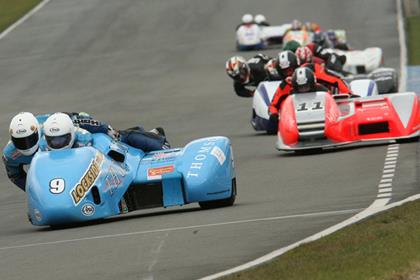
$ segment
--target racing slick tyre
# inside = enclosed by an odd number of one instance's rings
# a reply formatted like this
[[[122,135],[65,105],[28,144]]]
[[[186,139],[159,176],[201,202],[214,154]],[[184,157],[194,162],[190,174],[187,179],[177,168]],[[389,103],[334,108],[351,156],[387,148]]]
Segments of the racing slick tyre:
[[[233,178],[232,181],[232,193],[230,197],[226,199],[217,200],[211,201],[205,201],[199,202],[200,207],[203,209],[211,209],[215,208],[231,206],[234,204],[236,197],[237,192],[236,183],[236,178]]]

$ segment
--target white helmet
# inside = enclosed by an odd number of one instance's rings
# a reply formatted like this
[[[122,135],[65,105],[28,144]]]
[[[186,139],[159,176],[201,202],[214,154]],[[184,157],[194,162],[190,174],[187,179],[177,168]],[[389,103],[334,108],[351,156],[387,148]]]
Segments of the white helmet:
[[[249,24],[253,22],[253,16],[250,14],[244,14],[242,17],[242,23],[245,24]]]
[[[75,139],[75,127],[72,120],[67,114],[61,113],[55,113],[48,118],[43,125],[44,133],[48,148],[52,150],[59,150],[69,148],[73,146]]]
[[[10,124],[9,131],[11,136],[11,140],[14,145],[18,151],[24,155],[29,156],[33,154],[37,151],[39,146],[40,130],[40,126],[38,121],[35,116],[31,113],[27,112],[22,112],[13,117]]]
[[[259,14],[255,16],[255,19],[254,19],[257,24],[265,23],[266,21],[266,17],[264,15],[260,14]]]

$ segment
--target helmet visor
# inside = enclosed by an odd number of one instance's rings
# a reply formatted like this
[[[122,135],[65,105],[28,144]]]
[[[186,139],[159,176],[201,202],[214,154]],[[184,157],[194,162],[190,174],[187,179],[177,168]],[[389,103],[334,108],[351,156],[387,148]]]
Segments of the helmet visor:
[[[32,134],[26,137],[19,138],[11,137],[11,140],[15,147],[20,150],[27,150],[33,147],[38,143],[39,139],[39,135],[37,131]]]
[[[45,136],[47,143],[48,147],[52,149],[61,149],[69,145],[70,142],[72,137],[70,133],[59,136]]]
[[[249,76],[249,71],[247,67],[245,66],[247,65],[242,65],[240,68],[239,74],[236,78],[239,82],[244,83],[248,82]]]

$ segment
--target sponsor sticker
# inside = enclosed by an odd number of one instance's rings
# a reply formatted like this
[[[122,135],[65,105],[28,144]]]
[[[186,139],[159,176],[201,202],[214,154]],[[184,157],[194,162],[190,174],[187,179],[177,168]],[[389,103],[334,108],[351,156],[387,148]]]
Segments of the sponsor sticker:
[[[126,175],[125,171],[121,168],[110,166],[108,170],[107,174],[105,178],[106,187],[106,191],[110,190],[109,191],[111,196],[112,196],[114,192],[123,182],[124,178]]]
[[[85,203],[81,209],[82,214],[85,216],[91,216],[95,213],[95,209],[94,205],[93,205],[90,203],[86,203],[86,205]]]
[[[17,130],[16,133],[19,134],[23,134],[27,132],[27,130],[23,128],[21,128]]]
[[[91,188],[98,177],[101,171],[101,166],[103,162],[103,154],[98,152],[86,171],[80,180],[76,185],[70,192],[70,194],[73,200],[74,205],[77,206],[86,195]]]
[[[211,152],[211,156],[212,155],[219,161],[220,165],[223,165],[224,161],[225,163],[226,157],[223,151],[217,146],[216,146],[214,147],[213,148]]]
[[[174,172],[174,165],[168,165],[170,166],[165,166],[153,168],[148,168],[147,173],[147,178],[148,180],[152,180],[161,179],[163,174],[171,173]]]

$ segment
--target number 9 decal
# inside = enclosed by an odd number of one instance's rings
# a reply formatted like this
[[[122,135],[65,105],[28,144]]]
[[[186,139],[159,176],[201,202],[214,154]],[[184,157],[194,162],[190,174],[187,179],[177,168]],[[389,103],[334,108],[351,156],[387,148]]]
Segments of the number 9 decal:
[[[64,179],[60,178],[57,178],[50,181],[50,192],[54,194],[59,194],[63,192],[65,188],[65,183]]]

